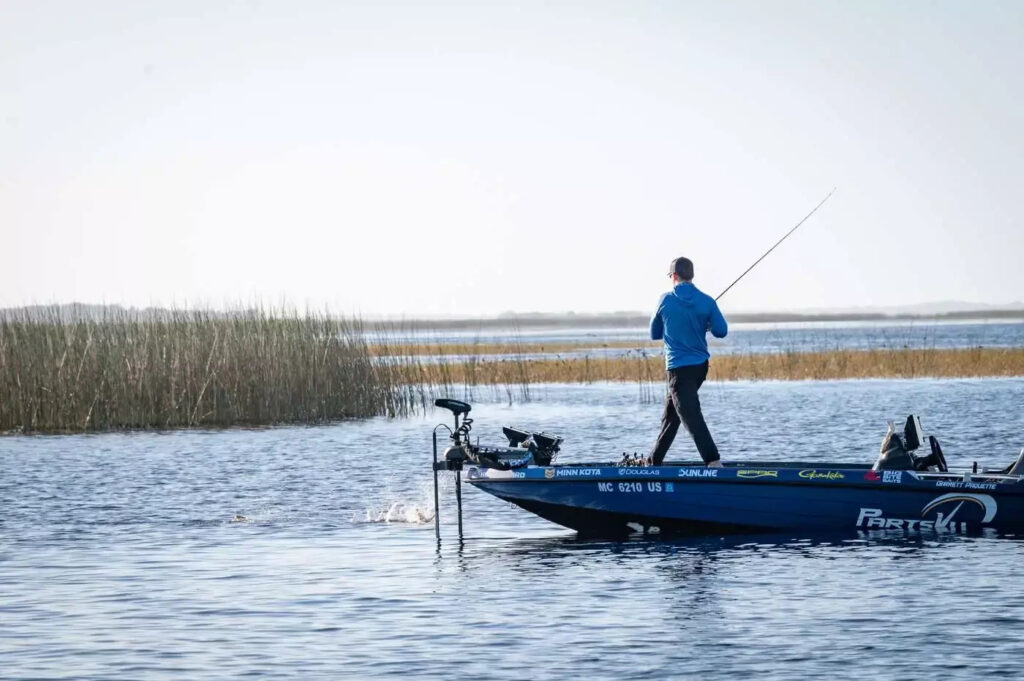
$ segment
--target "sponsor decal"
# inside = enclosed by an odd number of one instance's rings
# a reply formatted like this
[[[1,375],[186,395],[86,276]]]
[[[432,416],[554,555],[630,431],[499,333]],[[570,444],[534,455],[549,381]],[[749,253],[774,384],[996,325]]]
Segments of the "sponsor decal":
[[[515,478],[526,478],[527,476],[525,471],[512,471],[512,477]]]
[[[545,468],[544,473],[544,477],[548,479],[553,479],[556,474],[555,468]]]
[[[718,478],[718,471],[723,469],[713,468],[705,468],[680,468],[678,472],[678,477],[685,478]]]
[[[837,471],[820,471],[812,469],[808,469],[806,470],[801,470],[797,475],[801,478],[812,480],[837,480],[845,478],[844,474]]]
[[[618,474],[621,475],[648,476],[658,476],[662,475],[662,471],[658,468],[645,467],[641,468],[622,468],[618,469]]]
[[[555,477],[597,477],[601,475],[601,470],[597,468],[559,468],[555,470]]]
[[[891,470],[877,471],[869,470],[864,474],[864,479],[869,481],[899,484],[903,482],[903,471],[899,470]]]
[[[922,511],[922,516],[944,504],[958,503],[957,508],[950,514],[950,518],[965,502],[971,502],[981,508],[984,513],[981,523],[988,523],[995,517],[997,510],[997,504],[994,498],[989,495],[963,493],[965,494],[951,493],[947,493],[937,498],[928,504]]]
[[[996,483],[981,483],[975,482],[953,481],[941,480],[936,482],[936,487],[960,489],[991,490],[995,490],[997,486]]]
[[[665,491],[668,492],[674,492],[674,483],[672,482],[666,482],[665,485]]]
[[[766,478],[778,478],[778,470],[766,470],[744,469],[737,470],[737,477],[749,479]]]
[[[894,529],[959,532],[966,532],[969,521],[963,519],[967,512],[961,509],[977,507],[975,514],[981,514],[980,524],[986,524],[993,520],[997,511],[997,502],[991,495],[953,492],[941,495],[925,505],[921,512],[921,518],[887,518],[881,509],[861,507],[855,527],[873,529]],[[934,519],[926,518],[929,514],[935,512]]]

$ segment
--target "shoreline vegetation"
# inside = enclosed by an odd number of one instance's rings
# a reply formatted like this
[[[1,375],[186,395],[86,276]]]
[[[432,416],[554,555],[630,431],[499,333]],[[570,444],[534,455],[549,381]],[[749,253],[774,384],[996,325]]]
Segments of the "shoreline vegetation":
[[[513,399],[529,400],[531,385],[549,383],[629,382],[639,384],[641,399],[651,399],[664,380],[664,364],[656,344],[622,341],[566,343],[410,343],[402,334],[409,325],[373,324],[316,313],[297,314],[253,309],[230,313],[167,310],[144,317],[111,307],[93,316],[65,315],[66,309],[56,306],[23,314],[0,316],[0,433],[74,433],[118,430],[326,423],[347,418],[406,415],[426,408],[435,396],[481,387]],[[1024,348],[974,348],[960,349],[889,349],[718,355],[712,359],[709,380],[823,380],[869,378],[968,377],[1024,376]],[[589,356],[595,348],[625,348],[619,356]],[[558,352],[573,352],[573,358],[558,357]]]
[[[416,387],[396,384],[389,362],[378,363],[370,354],[358,322],[319,315],[296,316],[258,310],[226,317],[201,311],[169,311],[158,318],[140,319],[113,312],[96,319],[65,320],[56,307],[48,318],[0,319],[0,432],[44,433],[224,426],[251,426],[281,423],[319,423],[347,418],[405,414],[427,399],[427,394]]]
[[[960,349],[932,349],[833,350],[824,352],[791,352],[764,354],[717,355],[712,358],[708,377],[710,381],[773,380],[825,380],[887,378],[952,378],[1024,376],[1024,348],[978,348]],[[400,365],[403,381],[431,383],[443,379],[455,384],[480,385],[498,385],[519,383],[583,383],[609,381],[650,383],[664,381],[664,359],[661,355],[641,356],[627,357],[586,357],[566,359],[506,359],[482,362],[476,359],[452,363],[429,363]]]

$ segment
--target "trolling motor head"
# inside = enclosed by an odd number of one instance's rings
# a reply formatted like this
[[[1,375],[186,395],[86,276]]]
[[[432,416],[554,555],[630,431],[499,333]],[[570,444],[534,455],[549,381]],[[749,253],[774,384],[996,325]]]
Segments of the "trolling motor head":
[[[471,409],[471,405],[465,402],[448,398],[440,398],[435,400],[435,406],[450,410],[453,414],[454,418],[454,427],[452,431],[452,438],[456,443],[460,442],[460,436],[467,437],[471,428],[472,420],[465,416]],[[459,419],[463,415],[463,422],[460,427]]]
[[[471,429],[472,420],[466,416],[471,409],[471,405],[465,402],[448,398],[440,398],[435,400],[435,406],[451,410],[454,417],[454,427],[451,431],[451,439],[454,443],[444,451],[443,467],[449,470],[461,470],[464,463],[472,459],[467,451],[469,443],[469,433]],[[460,415],[463,419],[460,425]]]

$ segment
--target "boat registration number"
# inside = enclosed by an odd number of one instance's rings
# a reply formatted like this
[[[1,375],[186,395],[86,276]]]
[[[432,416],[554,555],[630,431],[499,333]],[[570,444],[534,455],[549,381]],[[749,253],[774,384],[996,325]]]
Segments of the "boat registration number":
[[[674,483],[670,482],[665,482],[655,481],[653,482],[601,482],[597,483],[598,491],[603,492],[640,493],[645,491],[650,492],[674,492]]]

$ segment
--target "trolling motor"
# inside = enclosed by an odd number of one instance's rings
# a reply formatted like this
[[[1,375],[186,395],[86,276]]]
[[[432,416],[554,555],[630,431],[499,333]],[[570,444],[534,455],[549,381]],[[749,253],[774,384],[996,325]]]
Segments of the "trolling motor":
[[[440,519],[439,512],[438,471],[445,470],[456,472],[456,494],[458,510],[458,524],[460,540],[462,535],[461,471],[464,463],[470,459],[463,444],[469,445],[469,434],[473,421],[465,415],[471,411],[471,405],[462,401],[446,398],[435,399],[435,406],[450,410],[454,418],[454,428],[450,428],[445,424],[438,424],[433,430],[433,472],[435,512],[435,536],[440,542]],[[445,450],[443,461],[438,461],[437,431],[441,428],[448,428],[452,445]],[[460,416],[463,417],[460,425]]]
[[[447,398],[435,399],[435,406],[452,411],[455,425],[439,424],[433,429],[433,466],[436,537],[440,540],[438,471],[450,471],[455,473],[459,536],[462,537],[462,512],[461,471],[466,464],[502,470],[508,470],[533,465],[548,466],[553,462],[559,451],[564,438],[541,432],[530,432],[506,426],[502,429],[509,446],[483,446],[471,443],[470,436],[473,420],[467,416],[471,409],[471,405],[463,401]],[[451,443],[438,460],[438,429],[448,429]]]

